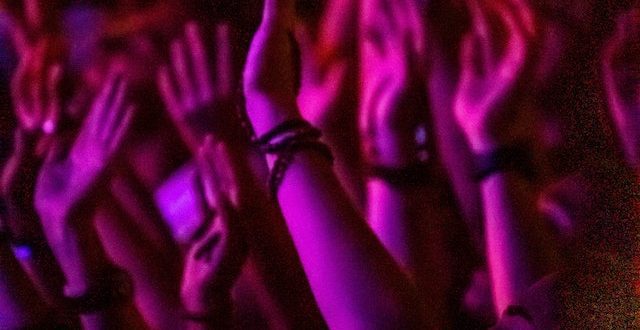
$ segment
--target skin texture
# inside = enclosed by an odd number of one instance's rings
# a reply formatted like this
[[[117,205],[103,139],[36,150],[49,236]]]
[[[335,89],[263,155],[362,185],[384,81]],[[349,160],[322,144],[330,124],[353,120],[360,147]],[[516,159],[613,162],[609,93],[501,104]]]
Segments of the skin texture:
[[[208,328],[228,328],[232,320],[231,309],[231,289],[241,270],[247,255],[247,249],[240,218],[247,212],[239,209],[223,191],[232,192],[227,188],[237,186],[230,175],[233,172],[223,145],[215,145],[212,137],[208,137],[204,143],[198,156],[199,172],[202,179],[203,201],[208,209],[214,214],[211,218],[201,237],[197,237],[187,253],[181,291],[183,306],[191,313],[209,315],[217,319],[217,324],[211,324]],[[188,328],[201,329],[204,325],[192,324]]]
[[[132,118],[134,108],[125,101],[126,83],[119,74],[114,71],[110,75],[99,95],[95,99],[89,113],[72,146],[66,152],[61,145],[56,145],[50,150],[42,167],[36,184],[35,207],[41,219],[45,235],[59,263],[67,281],[64,291],[65,295],[73,297],[84,294],[95,282],[100,270],[108,263],[91,222],[81,215],[80,206],[85,202],[89,192],[93,190],[116,151]],[[134,326],[135,322],[127,306],[118,306],[106,311],[80,316],[84,326],[88,328],[102,328],[106,326]]]
[[[531,53],[527,49],[532,35],[531,13],[521,1],[503,1],[492,3],[481,1],[470,1],[469,5],[473,16],[474,28],[464,39],[461,51],[462,72],[458,85],[454,107],[456,117],[473,151],[478,154],[486,153],[512,142],[511,138],[500,133],[509,122],[504,118],[513,118],[514,109],[509,107],[511,98],[518,94],[519,82]],[[528,182],[515,172],[497,172],[480,182],[484,213],[486,250],[496,315],[501,315],[507,306],[515,301],[535,280],[540,272],[535,261],[536,242],[539,242],[540,222],[535,215],[535,205]],[[505,40],[499,39],[494,31],[507,31]]]
[[[364,5],[361,31],[363,102],[360,115],[361,138],[363,142],[366,158],[370,164],[392,168],[401,168],[421,163],[427,166],[421,175],[429,179],[429,183],[410,185],[397,185],[380,178],[373,177],[368,180],[368,202],[367,217],[374,232],[394,258],[414,279],[424,300],[422,313],[429,321],[429,325],[435,328],[451,327],[447,308],[448,298],[451,294],[453,262],[452,253],[443,248],[447,243],[447,224],[458,220],[453,204],[446,202],[449,185],[443,174],[434,138],[435,134],[430,130],[433,126],[425,86],[427,79],[425,23],[419,13],[420,8],[410,1],[372,1]],[[428,148],[426,152],[418,152],[418,144]],[[422,131],[422,136],[416,136],[418,131]]]
[[[298,154],[288,170],[278,193],[278,201],[320,309],[330,328],[346,328],[416,326],[419,322],[410,306],[415,303],[415,293],[413,287],[349,201],[331,169],[328,162],[315,153],[309,151]],[[256,133],[259,137],[286,119],[299,118],[295,101],[295,80],[291,40],[290,36],[293,30],[293,1],[266,1],[262,23],[253,39],[244,73],[244,87],[247,104],[247,112]],[[326,259],[325,255],[332,255],[331,260]],[[281,77],[277,81],[271,77]],[[270,163],[274,160],[268,157]]]
[[[323,131],[323,138],[333,151],[335,159],[334,167],[340,181],[358,207],[362,209],[365,204],[365,184],[362,174],[363,161],[361,152],[357,152],[360,148],[357,120],[359,101],[358,71],[359,67],[357,34],[359,18],[359,2],[354,0],[332,0],[326,2],[316,26],[305,21],[297,23],[296,36],[299,44],[301,73],[300,89],[297,101],[302,117]]]
[[[221,24],[214,28],[215,44],[217,48],[214,64],[216,74],[215,79],[210,75],[208,54],[198,27],[193,21],[186,24],[185,37],[174,42],[172,49],[172,71],[165,67],[159,69],[157,82],[171,118],[192,150],[202,147],[205,135],[209,134],[220,143],[225,143],[226,157],[233,164],[224,171],[242,173],[236,186],[230,185],[241,198],[238,206],[244,211],[242,218],[254,219],[241,221],[251,249],[251,261],[255,268],[257,277],[245,274],[246,278],[265,288],[272,305],[262,306],[278,326],[313,328],[322,328],[324,323],[313,298],[282,216],[266,195],[265,177],[266,165],[263,158],[258,155],[249,146],[248,139],[241,126],[234,107],[236,79],[231,60],[232,32],[227,24]],[[185,57],[191,58],[192,68],[185,68]],[[180,50],[182,44],[190,44],[189,51]],[[199,72],[198,76],[191,76],[188,72]]]

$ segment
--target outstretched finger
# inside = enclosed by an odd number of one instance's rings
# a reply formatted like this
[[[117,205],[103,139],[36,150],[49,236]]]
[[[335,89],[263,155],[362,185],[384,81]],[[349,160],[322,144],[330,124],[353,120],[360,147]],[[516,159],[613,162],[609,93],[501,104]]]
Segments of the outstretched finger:
[[[534,37],[536,34],[536,29],[535,16],[532,9],[530,7],[525,1],[521,0],[505,0],[504,5],[510,8],[513,12],[515,14],[516,20],[526,33],[528,37]]]
[[[31,70],[34,77],[31,81],[30,90],[31,100],[29,117],[30,115],[30,123],[28,128],[31,130],[39,129],[45,116],[46,116],[45,111],[47,103],[43,96],[46,87],[44,81],[47,75],[45,73],[47,42],[41,39],[34,48],[34,54]]]
[[[118,126],[127,110],[124,104],[125,99],[128,88],[128,83],[125,79],[120,80],[115,88],[115,93],[112,101],[108,108],[107,116],[105,121],[101,123],[104,136],[109,139],[112,131]]]
[[[26,51],[23,55],[17,67],[11,80],[11,89],[12,99],[18,118],[22,123],[29,120],[28,112],[29,103],[25,98],[27,90],[29,65],[33,56],[32,51]]]
[[[481,68],[483,64],[481,62],[478,55],[478,42],[479,44],[478,36],[474,33],[467,33],[462,40],[460,53],[461,73],[459,84],[464,86],[478,77],[482,72]]]
[[[189,72],[185,46],[183,40],[176,40],[172,42],[171,49],[171,54],[173,67],[177,82],[178,82],[181,93],[181,104],[187,109],[193,109],[196,105],[196,93]]]
[[[196,80],[197,90],[200,100],[206,103],[210,102],[213,98],[213,85],[211,75],[211,71],[208,62],[207,52],[202,39],[199,27],[195,22],[188,22],[185,28],[185,35],[190,48],[191,58],[193,63],[195,76]]]
[[[217,50],[216,57],[217,90],[222,96],[229,97],[233,96],[235,82],[234,79],[232,50],[231,43],[230,28],[228,24],[220,24],[216,26],[215,36],[216,34],[216,46]]]
[[[500,66],[498,74],[502,77],[510,79],[518,75],[524,67],[528,46],[528,42],[524,32],[517,21],[512,10],[506,6],[495,1],[494,7],[501,20],[508,30],[507,46],[504,54],[502,63]]]
[[[131,125],[135,111],[135,105],[128,105],[124,107],[124,111],[122,111],[123,115],[113,130],[108,141],[110,142],[110,150],[112,151],[116,150],[121,143],[128,129]]]
[[[204,190],[205,197],[210,208],[217,211],[221,198],[221,192],[222,186],[221,179],[215,165],[215,158],[216,142],[212,135],[207,135],[203,144],[198,153],[198,163]]]
[[[181,113],[180,111],[181,107],[179,102],[179,98],[177,92],[171,79],[171,75],[168,66],[161,66],[157,74],[157,80],[158,88],[160,92],[162,98],[171,117],[176,121],[181,119]]]
[[[117,90],[117,87],[123,79],[123,75],[119,71],[112,68],[110,69],[98,95],[95,99],[92,105],[92,110],[88,117],[95,123],[104,122],[107,117],[111,103]]]
[[[60,107],[59,87],[62,76],[62,66],[59,64],[55,64],[50,68],[48,76],[47,89],[48,110],[42,126],[43,132],[46,134],[50,134],[54,133],[59,120],[61,105]]]
[[[491,36],[491,30],[483,3],[480,3],[481,0],[469,0],[467,1],[472,19],[473,29],[478,42],[476,43],[480,48],[482,65],[487,69],[493,67],[492,57],[493,59],[493,42]]]

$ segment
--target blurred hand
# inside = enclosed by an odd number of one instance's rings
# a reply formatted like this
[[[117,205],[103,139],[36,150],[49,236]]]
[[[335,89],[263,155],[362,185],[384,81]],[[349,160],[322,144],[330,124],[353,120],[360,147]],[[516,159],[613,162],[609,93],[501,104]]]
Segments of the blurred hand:
[[[605,87],[612,116],[618,130],[625,152],[627,160],[633,167],[640,166],[640,49],[638,41],[640,37],[640,9],[635,9],[619,17],[616,32],[606,45],[603,56],[602,69]]]
[[[64,152],[59,145],[50,151],[37,179],[35,199],[35,206],[43,221],[46,233],[52,224],[55,227],[59,225],[64,227],[72,210],[87,197],[88,193],[103,173],[119,146],[130,123],[133,113],[133,106],[126,102],[127,84],[119,73],[111,72],[101,91],[94,101],[91,109],[75,141],[68,152]],[[54,220],[51,224],[47,220]],[[53,228],[59,230],[64,228]]]
[[[187,255],[181,289],[183,303],[187,310],[194,312],[205,312],[210,310],[215,304],[228,301],[230,297],[230,291],[247,257],[247,245],[245,244],[241,222],[246,214],[232,201],[231,190],[237,190],[237,184],[232,177],[233,170],[230,166],[231,159],[222,144],[215,145],[210,136],[201,149],[198,156],[199,170],[203,189],[202,198],[206,208],[213,213],[210,220],[205,222],[207,226],[200,237],[196,238]]]
[[[386,0],[369,0],[364,13],[362,42],[363,100],[359,123],[366,156],[372,164],[391,166],[401,166],[416,161],[416,131],[419,126],[427,124],[428,106],[426,82],[426,58],[424,29],[425,25],[420,16],[417,4],[407,0],[395,1],[385,4]]]
[[[216,49],[215,70],[215,80],[212,76],[207,51],[197,24],[191,21],[186,25],[184,38],[175,39],[171,46],[171,69],[165,65],[159,71],[157,80],[160,91],[171,117],[188,144],[194,149],[201,145],[202,141],[207,133],[212,133],[221,138],[227,138],[231,133],[229,124],[238,120],[234,116],[234,79],[231,49],[230,31],[228,25],[220,25],[216,27],[215,40]]]
[[[343,121],[355,107],[355,95],[350,94],[349,80],[357,74],[353,65],[349,65],[348,59],[323,59],[318,43],[313,41],[309,31],[305,28],[299,27],[296,32],[296,37],[300,47],[301,65],[301,82],[299,95],[297,100],[303,117],[319,127],[336,126],[344,127],[349,124]]]
[[[60,116],[61,103],[58,91],[62,73],[61,64],[55,64],[49,67],[46,62],[48,43],[45,39],[39,41],[31,48],[24,49],[18,66],[12,78],[11,87],[12,100],[19,123],[19,128],[25,132],[31,134],[45,133],[50,134],[54,132]]]
[[[46,50],[49,43],[43,39],[32,48],[24,49],[18,66],[12,78],[11,87],[11,92],[15,113],[18,120],[18,127],[14,133],[14,144],[13,153],[2,169],[1,190],[8,212],[4,223],[15,240],[25,242],[36,242],[42,235],[39,222],[33,204],[33,198],[37,174],[40,169],[41,163],[37,148],[40,142],[49,140],[39,138],[53,133],[56,129],[61,108],[59,96],[60,81],[62,76],[62,69],[58,63],[47,67],[46,60]]]
[[[505,125],[510,122],[517,113],[508,108],[514,99],[523,95],[519,94],[524,70],[531,61],[532,54],[530,44],[534,31],[531,11],[519,0],[502,0],[498,1],[470,0],[469,4],[472,16],[473,30],[464,37],[461,52],[461,75],[458,85],[454,103],[454,111],[458,123],[464,132],[474,152],[484,152],[492,150],[509,139],[505,134],[512,133]]]

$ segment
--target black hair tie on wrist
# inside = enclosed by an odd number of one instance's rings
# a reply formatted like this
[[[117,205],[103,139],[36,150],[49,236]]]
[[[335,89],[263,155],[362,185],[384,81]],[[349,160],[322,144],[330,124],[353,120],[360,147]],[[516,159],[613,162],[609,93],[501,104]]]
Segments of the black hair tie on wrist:
[[[293,161],[297,153],[308,150],[314,151],[325,157],[333,163],[333,156],[330,149],[327,145],[320,141],[322,135],[320,131],[305,120],[301,119],[292,119],[283,122],[259,138],[253,141],[263,153],[277,156],[276,160],[270,172],[268,183],[272,197],[275,199],[279,188],[284,178],[285,173]]]
[[[533,180],[536,176],[531,153],[529,148],[524,145],[520,144],[519,145],[507,146],[499,148],[493,151],[475,156],[475,163],[474,182],[481,182],[493,175],[498,173],[512,171],[520,173],[528,180]]]
[[[258,145],[265,145],[270,143],[273,139],[282,134],[288,131],[305,128],[312,127],[308,122],[302,119],[291,119],[283,122],[278,125],[254,141]]]

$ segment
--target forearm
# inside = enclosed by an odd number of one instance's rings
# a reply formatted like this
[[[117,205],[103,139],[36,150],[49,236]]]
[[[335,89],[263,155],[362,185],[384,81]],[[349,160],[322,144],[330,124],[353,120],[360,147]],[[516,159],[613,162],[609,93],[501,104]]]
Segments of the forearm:
[[[276,304],[275,310],[280,314],[278,319],[285,319],[289,328],[319,328],[324,326],[324,320],[319,311],[297,253],[281,213],[266,196],[268,195],[265,183],[266,179],[258,182],[258,178],[263,178],[267,170],[263,157],[249,149],[233,148],[230,152],[233,162],[240,173],[254,173],[244,178],[250,181],[245,185],[254,188],[248,207],[248,214],[265,214],[264,218],[250,223],[244,228],[258,275],[267,288],[269,294]],[[247,167],[240,168],[249,164],[253,164],[251,169]]]
[[[105,276],[110,276],[106,273],[111,264],[102,248],[99,238],[93,230],[80,232],[73,224],[48,236],[49,241],[66,279],[64,290],[65,297],[73,299],[89,294],[97,294],[101,296],[109,293],[96,290],[104,285],[106,280]],[[118,302],[105,308],[100,307],[99,310],[80,313],[80,320],[86,329],[101,329],[140,326],[140,322],[129,303]],[[92,306],[67,306],[73,309],[80,307],[85,308],[93,308]],[[111,290],[116,288],[107,288]]]
[[[536,276],[532,247],[532,233],[527,230],[531,228],[531,223],[535,218],[535,210],[526,191],[526,181],[520,177],[518,173],[505,172],[493,175],[485,179],[481,185],[481,190],[485,216],[485,235],[487,256],[493,288],[494,302],[497,315],[501,315],[506,308],[515,301],[534,283]]]
[[[287,172],[279,192],[279,201],[290,231],[320,308],[330,327],[347,327],[367,325],[382,328],[415,325],[411,309],[416,305],[414,287],[376,238],[362,218],[348,201],[327,161],[313,152],[303,152],[298,154]]]
[[[447,311],[453,283],[453,271],[455,264],[451,251],[447,250],[449,236],[457,218],[456,210],[452,208],[453,204],[446,199],[450,197],[446,190],[447,182],[438,176],[435,171],[424,171],[428,181],[412,186],[394,184],[380,178],[371,178],[369,184],[369,213],[370,225],[378,237],[397,262],[404,266],[405,270],[412,275],[415,280],[423,302],[423,314],[430,320],[430,324],[438,328],[450,326]]]
[[[424,234],[424,229],[419,227],[420,222],[429,220],[419,211],[424,211],[426,194],[423,189],[404,189],[393,185],[379,178],[372,178],[368,184],[368,217],[371,227],[377,236],[398,263],[414,276],[419,261],[416,257],[419,250],[416,239]]]

